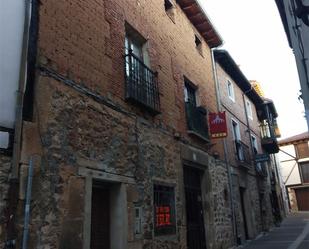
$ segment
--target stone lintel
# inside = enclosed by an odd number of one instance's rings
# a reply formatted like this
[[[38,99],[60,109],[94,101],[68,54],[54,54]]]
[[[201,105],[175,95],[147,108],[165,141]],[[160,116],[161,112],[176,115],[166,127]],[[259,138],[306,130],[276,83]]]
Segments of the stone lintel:
[[[129,177],[106,172],[92,169],[81,167],[80,167],[78,171],[78,174],[81,176],[88,177],[86,176],[91,177],[95,179],[107,181],[111,182],[124,183],[131,184],[135,184],[135,182],[134,178]]]
[[[183,145],[185,144],[181,145],[181,157],[183,161],[189,163],[189,164],[193,164],[205,168],[209,165],[209,155],[205,152],[201,150],[188,145]]]

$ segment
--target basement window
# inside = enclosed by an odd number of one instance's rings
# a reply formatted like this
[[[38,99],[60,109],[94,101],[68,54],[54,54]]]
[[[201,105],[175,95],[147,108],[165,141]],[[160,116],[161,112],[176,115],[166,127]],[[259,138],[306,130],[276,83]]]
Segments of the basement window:
[[[201,55],[203,55],[202,52],[202,43],[200,38],[196,35],[195,36],[195,42],[196,48]]]
[[[176,233],[176,227],[175,206],[175,197],[174,188],[169,186],[158,185],[154,185],[154,232],[156,236],[167,235],[171,235]]]

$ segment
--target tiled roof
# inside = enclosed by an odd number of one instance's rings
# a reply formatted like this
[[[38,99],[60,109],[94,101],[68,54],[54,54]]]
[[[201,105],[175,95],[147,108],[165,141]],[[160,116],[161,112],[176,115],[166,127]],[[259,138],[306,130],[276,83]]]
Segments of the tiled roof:
[[[278,143],[280,146],[290,144],[296,143],[303,140],[309,140],[309,132],[305,132],[294,136],[289,137],[278,141]]]

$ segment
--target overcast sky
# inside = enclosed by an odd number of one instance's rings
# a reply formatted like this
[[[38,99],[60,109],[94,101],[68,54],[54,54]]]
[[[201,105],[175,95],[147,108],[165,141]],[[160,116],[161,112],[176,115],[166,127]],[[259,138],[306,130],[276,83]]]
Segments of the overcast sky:
[[[214,25],[224,40],[224,49],[228,50],[231,55],[249,80],[257,80],[261,85],[266,97],[273,99],[279,115],[278,121],[281,132],[283,138],[301,133],[307,130],[306,122],[304,116],[304,108],[302,103],[298,99],[298,95],[300,88],[296,65],[293,53],[289,47],[280,17],[274,0],[199,0]]]

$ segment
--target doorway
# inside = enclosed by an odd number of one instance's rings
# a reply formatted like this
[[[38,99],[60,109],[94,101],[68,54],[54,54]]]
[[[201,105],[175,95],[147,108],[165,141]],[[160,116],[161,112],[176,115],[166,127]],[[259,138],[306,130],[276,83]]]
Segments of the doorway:
[[[91,217],[91,242],[90,249],[110,249],[110,187],[106,184],[94,184],[92,190],[92,194]]]
[[[204,222],[202,202],[201,181],[201,177],[204,171],[191,167],[184,166],[184,182],[185,192],[186,210],[187,232],[187,249],[206,249],[206,243]]]

